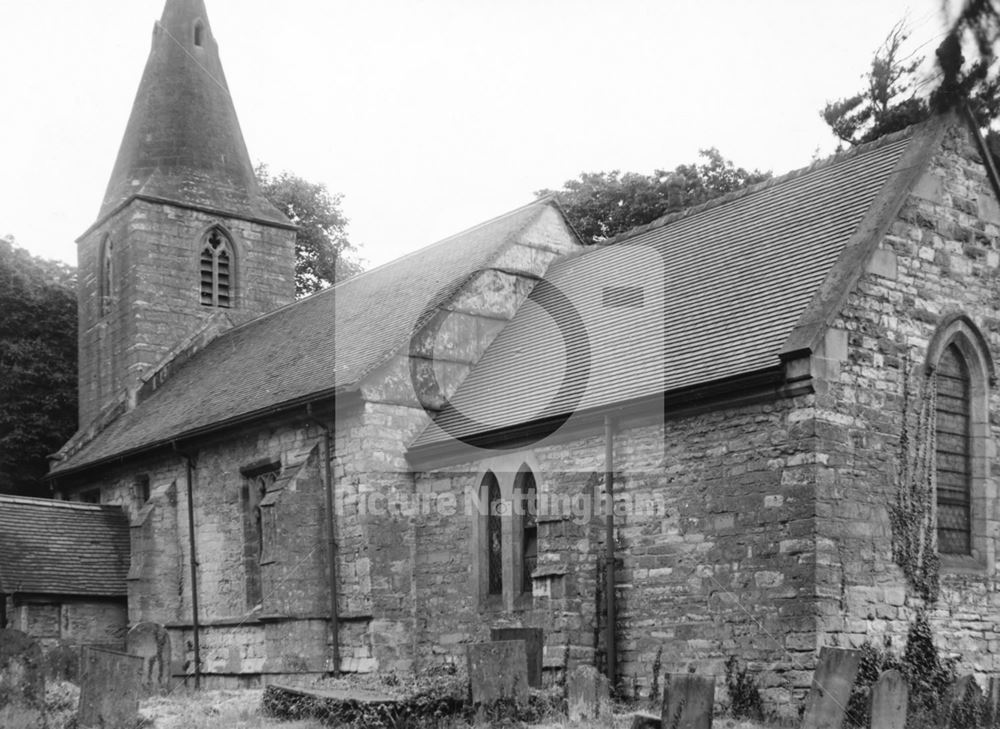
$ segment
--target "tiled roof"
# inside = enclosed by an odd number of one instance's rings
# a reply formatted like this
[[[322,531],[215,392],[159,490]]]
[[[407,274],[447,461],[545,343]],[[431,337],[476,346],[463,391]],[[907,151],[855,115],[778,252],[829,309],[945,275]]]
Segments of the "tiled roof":
[[[494,342],[439,416],[413,444],[414,448],[505,428],[571,412],[579,412],[778,367],[782,346],[848,245],[881,194],[910,177],[898,168],[908,166],[907,148],[930,145],[916,127],[803,170],[640,228],[604,246],[556,263],[526,303]],[[580,315],[575,327],[569,305]]]
[[[234,419],[322,393],[351,388],[405,344],[428,306],[448,297],[450,292],[492,261],[519,234],[537,220],[550,203],[537,201],[360,275],[224,333],[179,367],[157,392],[111,424],[86,446],[52,470],[56,474]]]
[[[121,597],[126,595],[125,578],[129,567],[130,551],[129,525],[122,508],[42,499],[0,496],[0,593],[30,593],[87,596]]]

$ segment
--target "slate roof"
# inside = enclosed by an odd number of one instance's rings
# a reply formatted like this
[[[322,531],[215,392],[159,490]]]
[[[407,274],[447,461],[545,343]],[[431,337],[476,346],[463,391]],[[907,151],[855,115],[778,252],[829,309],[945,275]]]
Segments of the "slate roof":
[[[856,238],[866,217],[887,189],[912,183],[911,147],[926,151],[934,142],[918,126],[814,166],[637,229],[604,246],[555,263],[546,276],[549,286],[538,286],[510,324],[500,334],[442,412],[412,445],[414,449],[459,437],[495,431],[565,413],[579,412],[779,367],[782,347],[848,246],[861,245]],[[580,315],[581,325],[574,327],[570,306]],[[557,326],[551,313],[560,312]]]
[[[131,411],[118,418],[88,444],[52,469],[54,475],[229,421],[293,402],[355,387],[370,372],[391,357],[398,347],[406,345],[423,312],[444,298],[495,258],[545,211],[550,202],[536,201],[261,317],[221,335],[177,369],[157,391]]]
[[[130,556],[129,526],[124,512],[118,507],[19,497],[0,496],[0,593],[30,593],[75,596],[124,597]]]
[[[98,217],[101,221],[123,203],[136,196],[219,210],[292,228],[287,218],[262,195],[248,154],[203,0],[167,0],[160,22],[154,26],[151,49]],[[194,30],[196,20],[202,23],[201,46],[195,45]]]

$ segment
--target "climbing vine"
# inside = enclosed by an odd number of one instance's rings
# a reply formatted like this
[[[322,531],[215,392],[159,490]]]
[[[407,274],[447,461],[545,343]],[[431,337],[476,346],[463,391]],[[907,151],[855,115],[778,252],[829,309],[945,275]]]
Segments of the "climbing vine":
[[[935,428],[936,385],[933,373],[927,375],[919,392],[914,394],[910,376],[910,364],[908,356],[903,363],[902,399],[902,422],[895,471],[895,502],[889,505],[893,559],[902,569],[910,587],[929,605],[937,600],[939,584],[939,562],[936,539]]]

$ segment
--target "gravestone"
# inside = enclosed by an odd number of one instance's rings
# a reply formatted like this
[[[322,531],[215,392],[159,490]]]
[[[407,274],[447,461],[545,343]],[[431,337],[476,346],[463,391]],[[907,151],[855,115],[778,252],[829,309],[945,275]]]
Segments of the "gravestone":
[[[712,729],[715,683],[714,676],[689,674],[668,674],[665,681],[661,720],[662,729]]]
[[[18,630],[0,629],[0,727],[23,729],[45,729],[45,684],[42,652],[38,642]]]
[[[806,702],[806,708],[801,729],[840,729],[849,699],[851,689],[859,666],[860,654],[857,650],[823,647],[820,652],[819,661]]]
[[[83,652],[81,690],[78,714],[79,729],[134,729],[138,721],[138,708],[141,689],[141,678],[144,662],[140,657],[103,649],[84,647]]]
[[[951,729],[965,729],[970,726],[974,726],[977,719],[978,709],[981,703],[982,692],[973,675],[967,675],[960,678],[951,689],[948,704],[948,717],[947,726]]]
[[[567,706],[569,721],[574,722],[606,719],[609,723],[612,713],[610,699],[610,687],[608,679],[595,668],[588,665],[580,665],[571,672],[567,681]]]
[[[988,719],[992,719],[995,722],[1000,716],[1000,678],[995,676],[991,676],[988,681],[986,697],[987,704],[986,705],[989,715]]]
[[[518,703],[526,703],[528,699],[527,666],[526,650],[524,641],[516,640],[473,644],[468,646],[468,670],[473,704],[489,705],[501,699],[512,699]]]
[[[872,690],[871,715],[871,729],[904,729],[906,723],[908,696],[908,688],[904,678],[898,670],[887,670],[880,675]]]
[[[542,688],[542,674],[544,637],[542,628],[496,628],[491,630],[491,640],[496,641],[524,640],[526,648],[528,685],[533,688]]]
[[[44,655],[44,665],[46,680],[63,681],[78,683],[80,675],[80,649],[72,645],[61,643],[46,651]]]
[[[141,688],[147,694],[155,694],[169,689],[171,677],[171,645],[169,635],[164,627],[156,623],[144,622],[136,625],[129,631],[126,638],[127,652],[144,660],[141,676]]]

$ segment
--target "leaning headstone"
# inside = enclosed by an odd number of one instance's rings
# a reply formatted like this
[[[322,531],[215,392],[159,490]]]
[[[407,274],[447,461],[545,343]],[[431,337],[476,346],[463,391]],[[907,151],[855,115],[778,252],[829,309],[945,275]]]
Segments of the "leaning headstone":
[[[24,729],[44,729],[46,725],[45,710],[45,684],[42,652],[39,643],[21,631],[0,629],[0,727]]]
[[[819,661],[806,702],[806,709],[800,729],[839,729],[843,720],[849,700],[851,689],[859,666],[860,654],[857,650],[823,647],[820,652]]]
[[[542,673],[544,640],[542,628],[496,628],[491,630],[491,640],[496,641],[524,640],[526,648],[528,685],[533,688],[542,688]]]
[[[137,723],[143,659],[137,656],[87,646],[83,651],[83,673],[78,714],[78,725],[80,729],[134,729]]]
[[[978,724],[979,716],[982,700],[982,692],[973,675],[967,675],[958,679],[952,688],[948,705],[948,721],[947,726],[951,729],[964,729]]]
[[[665,683],[661,719],[662,729],[712,729],[715,683],[714,676],[690,674],[669,674]]]
[[[630,729],[662,729],[661,717],[656,715],[651,714],[644,712],[637,712],[632,714],[632,720],[630,725]]]
[[[146,694],[155,694],[169,689],[171,674],[171,645],[169,635],[163,626],[157,623],[146,622],[135,625],[126,636],[127,653],[143,658],[143,666],[141,676],[141,687]]]
[[[906,722],[908,698],[908,687],[902,674],[896,670],[887,670],[880,675],[872,690],[871,713],[870,729],[904,729]]]
[[[62,681],[78,683],[80,675],[80,651],[79,647],[63,643],[61,643],[47,650],[44,655],[44,663],[46,680]]]
[[[501,699],[511,699],[518,703],[526,703],[528,699],[527,661],[524,641],[494,641],[486,643],[468,645],[468,672],[470,680],[472,703],[482,705],[489,705]]]
[[[571,722],[606,720],[610,723],[612,713],[610,699],[610,685],[608,679],[595,668],[588,665],[581,665],[572,671],[568,679],[566,688],[568,717]]]

